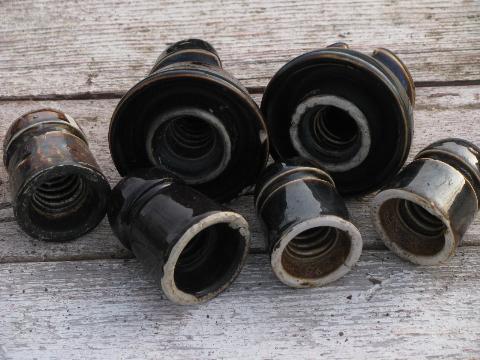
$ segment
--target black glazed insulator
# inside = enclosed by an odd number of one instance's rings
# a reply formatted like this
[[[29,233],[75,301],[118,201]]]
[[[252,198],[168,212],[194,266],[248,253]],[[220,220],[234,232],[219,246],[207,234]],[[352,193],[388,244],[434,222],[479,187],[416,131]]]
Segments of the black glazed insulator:
[[[71,117],[60,111],[49,109],[42,109],[27,113],[13,122],[6,134],[3,146],[4,153],[3,161],[9,175],[10,190],[13,201],[14,214],[18,223],[26,233],[35,238],[50,241],[65,241],[81,236],[94,228],[103,218],[106,212],[107,201],[110,191],[110,187],[94,158],[89,148],[85,135],[79,126]]]
[[[245,188],[255,183],[256,179],[265,166],[268,158],[268,140],[267,131],[260,110],[243,86],[223,69],[218,55],[211,45],[202,40],[191,39],[176,43],[165,50],[158,59],[150,74],[131,89],[120,101],[111,120],[109,137],[110,149],[114,163],[120,174],[124,175],[135,169],[162,166],[208,196],[217,200],[224,201],[232,199]]]
[[[116,236],[140,261],[161,287],[166,296],[172,301],[179,304],[193,304],[210,300],[228,287],[240,272],[249,249],[250,239],[248,224],[242,216],[223,207],[192,188],[186,185],[172,174],[159,168],[138,169],[123,179],[114,187],[108,209],[108,219]]]
[[[255,190],[255,207],[266,234],[267,249],[271,256],[271,266],[277,277],[284,283],[293,287],[311,287],[324,285],[338,279],[347,273],[357,261],[362,252],[362,239],[358,230],[349,220],[348,211],[343,200],[336,190],[333,180],[326,172],[306,161],[297,158],[270,165],[263,174]]]
[[[414,83],[406,67],[393,52],[385,49],[376,49],[371,56],[349,49],[345,43],[336,43],[329,47],[304,54],[290,61],[277,72],[268,84],[262,102],[261,108],[268,126],[272,157],[279,161],[297,156],[315,161],[332,176],[340,193],[346,195],[362,194],[378,189],[396,174],[407,159],[413,134],[413,121],[412,108],[415,97]]]
[[[468,228],[473,221],[479,209],[480,189],[480,149],[473,144],[461,139],[450,138],[435,142],[419,152],[415,159],[400,172],[373,200],[372,213],[374,223],[378,233],[388,248],[404,259],[420,265],[431,265],[443,262],[452,256]]]

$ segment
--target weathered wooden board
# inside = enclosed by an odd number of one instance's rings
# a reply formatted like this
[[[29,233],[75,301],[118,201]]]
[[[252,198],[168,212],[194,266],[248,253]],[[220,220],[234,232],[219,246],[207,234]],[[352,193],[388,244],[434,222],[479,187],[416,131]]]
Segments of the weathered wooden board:
[[[318,1],[305,0],[251,1],[238,0],[220,1],[167,1],[91,0],[62,2],[61,7],[57,0],[3,0],[0,9],[0,58],[1,98],[22,98],[41,95],[49,97],[73,95],[80,96],[87,93],[117,94],[125,91],[148,72],[154,61],[167,44],[189,37],[199,37],[211,41],[223,59],[225,67],[251,88],[264,87],[272,74],[286,61],[304,52],[325,46],[336,41],[346,41],[359,50],[369,52],[375,47],[388,47],[397,52],[410,68],[416,80],[424,83],[480,81],[479,51],[480,47],[480,2],[472,0],[385,1],[379,0],[358,1],[354,0]]]
[[[11,264],[0,264],[0,358],[73,359],[130,359],[216,359],[220,358],[305,359],[368,359],[372,358],[393,359],[415,358],[478,359],[480,352],[480,329],[479,288],[480,259],[476,246],[462,249],[447,265],[435,267],[418,267],[402,262],[385,251],[366,251],[355,269],[341,280],[324,288],[297,290],[285,287],[272,275],[266,255],[251,255],[241,275],[228,291],[207,304],[183,307],[171,303],[165,299],[160,289],[148,278],[135,260],[112,260]]]
[[[0,230],[0,262],[36,261],[72,259],[122,258],[130,256],[114,237],[106,220],[96,230],[76,241],[61,244],[38,241],[31,239],[22,233],[15,222],[6,185],[7,179],[5,169],[1,166],[0,175]],[[467,86],[463,87],[418,88],[417,104],[415,115],[415,135],[410,158],[421,148],[434,140],[450,136],[458,136],[480,144],[480,86]],[[109,119],[118,99],[110,100],[42,101],[10,101],[0,102],[0,134],[4,134],[10,122],[23,113],[44,106],[62,109],[77,119],[87,134],[93,152],[112,185],[120,179],[110,158],[107,139]],[[359,228],[363,236],[366,248],[383,248],[382,243],[377,239],[370,220],[369,205],[372,195],[356,199],[351,199],[348,203],[353,221]],[[232,202],[231,207],[246,216],[252,226],[254,252],[263,251],[263,236],[258,222],[254,214],[252,196],[245,196]],[[476,221],[465,237],[464,243],[468,245],[480,245],[480,221]],[[260,101],[260,95],[255,95],[256,100]]]
[[[353,220],[363,234],[366,248],[356,269],[329,287],[304,290],[289,289],[274,277],[263,249],[263,236],[254,213],[250,194],[235,200],[229,205],[247,217],[253,232],[252,252],[240,277],[225,293],[205,305],[182,307],[171,304],[114,237],[105,219],[95,231],[73,242],[54,244],[29,239],[16,225],[7,188],[5,169],[0,165],[0,359],[107,359],[111,358],[130,359],[201,359],[233,358],[332,359],[411,358],[480,359],[480,219],[475,222],[465,237],[464,245],[447,264],[421,268],[405,262],[383,248],[371,226],[369,205],[372,195],[347,201]],[[168,0],[92,0],[59,2],[55,0],[0,0],[0,138],[14,119],[26,111],[46,106],[62,109],[76,118],[87,133],[93,152],[112,185],[120,180],[109,154],[107,139],[109,118],[120,96],[149,71],[158,54],[169,44],[188,37],[205,38],[217,48],[227,70],[243,81],[259,102],[263,88],[275,71],[292,57],[337,41],[347,41],[354,48],[368,53],[378,46],[391,48],[407,63],[418,85],[415,136],[410,158],[422,147],[441,137],[456,136],[480,143],[480,2],[473,0],[384,1],[380,0],[277,1],[213,0],[188,1]]]
[[[254,213],[250,194],[235,200],[229,205],[247,217],[253,232],[252,252],[239,279],[223,294],[205,305],[182,307],[171,304],[143,270],[114,237],[105,219],[95,231],[73,242],[54,244],[29,239],[16,225],[7,188],[5,169],[0,165],[0,359],[166,358],[177,359],[241,358],[330,359],[413,358],[480,359],[480,219],[473,224],[456,256],[443,266],[420,267],[404,262],[384,248],[370,225],[369,203],[373,195],[347,201],[353,220],[363,235],[366,248],[356,269],[329,287],[304,290],[289,289],[274,277],[263,249],[263,236]],[[4,0],[0,2],[0,79],[0,136],[4,134],[11,121],[26,111],[46,106],[62,109],[77,119],[89,137],[92,150],[112,185],[120,179],[110,159],[107,140],[109,118],[120,96],[148,72],[156,57],[167,45],[184,38],[199,37],[212,42],[223,59],[225,68],[244,82],[260,102],[261,92],[274,72],[292,57],[337,41],[345,41],[358,50],[369,53],[376,46],[390,47],[407,63],[419,87],[415,116],[417,125],[410,159],[420,148],[441,137],[456,136],[480,143],[480,2],[473,0],[384,1],[380,0],[277,1],[259,0],[144,1],[112,0],[57,1],[53,0]]]

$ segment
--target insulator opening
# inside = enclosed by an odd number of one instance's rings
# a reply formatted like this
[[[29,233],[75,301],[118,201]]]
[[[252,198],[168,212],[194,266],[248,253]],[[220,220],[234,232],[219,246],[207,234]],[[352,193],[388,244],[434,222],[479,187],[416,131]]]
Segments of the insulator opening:
[[[90,223],[93,217],[98,217],[98,207],[102,202],[92,183],[83,176],[78,174],[58,174],[47,178],[36,185],[32,190],[30,201],[28,206],[29,216],[29,221],[37,227],[42,229],[46,232],[77,232],[81,233],[85,232],[81,228],[90,226]]]
[[[325,161],[346,161],[356,154],[360,146],[360,131],[354,118],[346,111],[338,107],[329,105],[324,105],[315,108],[305,113],[299,125],[299,139],[305,149],[311,154]]]
[[[226,134],[220,132],[218,128],[214,126],[206,120],[199,117],[182,115],[171,119],[161,124],[155,131],[151,140],[152,154],[155,162],[162,165],[182,178],[188,183],[199,183],[218,174],[225,166],[226,151],[230,151],[229,146],[226,142]]]
[[[318,162],[324,169],[333,172],[346,172],[359,166],[369,156],[372,144],[371,122],[357,105],[348,99],[334,95],[313,95],[298,103],[291,117],[289,132],[291,144],[299,156]]]
[[[220,223],[209,226],[194,236],[183,250],[180,255],[175,266],[174,277],[177,288],[186,293],[199,297],[214,293],[220,289],[234,277],[238,272],[239,268],[242,264],[247,242],[238,229],[230,227],[227,223]]]
[[[354,119],[345,111],[339,108],[332,106],[325,106],[318,110],[312,122],[313,131],[318,144],[324,147],[335,150],[340,150],[345,149],[351,146],[359,136],[358,129]]]
[[[300,260],[310,260],[319,256],[321,256],[329,251],[335,243],[338,237],[337,230],[331,227],[320,227],[318,228],[310,229],[298,235],[293,239],[289,243],[285,249],[285,252],[291,257],[296,257]]]
[[[300,233],[287,244],[282,254],[282,266],[290,275],[297,278],[312,279],[317,279],[325,276],[331,273],[344,264],[351,250],[351,239],[347,232],[334,227],[322,226],[308,229]]]
[[[38,213],[42,213],[46,216],[50,216],[54,217],[60,215],[64,215],[69,213],[82,206],[83,203],[87,197],[88,193],[85,188],[85,183],[82,177],[75,175],[68,175],[64,176],[57,176],[46,181],[36,188],[32,198],[32,206]]]
[[[189,117],[184,117],[168,123],[166,127],[165,144],[169,149],[170,151],[187,160],[194,159],[199,159],[209,155],[215,147],[218,135],[213,127],[204,121]]]
[[[410,201],[404,200],[400,200],[397,208],[400,219],[406,227],[410,228],[412,231],[424,236],[440,236],[445,230],[445,226],[442,221],[420,206]]]
[[[408,200],[395,198],[388,200],[382,204],[379,210],[379,218],[382,229],[390,241],[395,243],[403,249],[414,255],[429,256],[433,256],[442,250],[445,245],[445,233],[447,228],[440,218],[432,214],[425,207]]]

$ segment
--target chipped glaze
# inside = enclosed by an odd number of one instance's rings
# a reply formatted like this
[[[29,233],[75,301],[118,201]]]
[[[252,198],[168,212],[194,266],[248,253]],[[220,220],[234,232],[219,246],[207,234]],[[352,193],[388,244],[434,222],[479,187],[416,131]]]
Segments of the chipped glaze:
[[[15,218],[24,231],[33,237],[48,241],[64,241],[73,239],[91,231],[105,216],[110,187],[89,149],[85,135],[77,123],[69,116],[59,111],[51,109],[42,109],[27,113],[14,121],[7,132],[4,142],[4,164],[8,171],[10,190],[12,195]]]
[[[450,138],[438,141],[428,146],[419,152],[412,163],[406,166],[373,200],[372,209],[373,222],[381,238],[390,249],[402,258],[421,265],[432,265],[446,261],[452,256],[468,228],[473,221],[479,209],[480,189],[480,149],[473,144],[461,139]]]

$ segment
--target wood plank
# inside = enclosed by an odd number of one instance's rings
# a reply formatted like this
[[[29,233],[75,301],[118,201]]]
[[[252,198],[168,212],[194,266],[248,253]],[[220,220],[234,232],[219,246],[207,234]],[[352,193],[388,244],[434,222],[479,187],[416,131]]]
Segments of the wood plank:
[[[347,359],[385,358],[394,359],[415,358],[476,359],[480,353],[480,309],[476,305],[480,296],[480,260],[476,247],[463,248],[447,265],[432,267],[418,267],[401,261],[384,251],[366,251],[355,269],[339,281],[324,288],[297,290],[285,287],[272,275],[266,255],[251,255],[241,275],[231,288],[212,301],[203,305],[183,307],[168,302],[160,290],[143,272],[136,260],[114,260],[13,264],[0,264],[1,358],[17,358],[62,359],[87,357],[91,359],[122,358],[216,359],[221,358],[250,358]]]
[[[59,6],[56,0],[22,0],[18,1],[4,1],[0,10],[2,21],[0,25],[0,77],[2,81],[0,98],[81,94],[90,93],[123,93],[147,73],[158,55],[169,44],[188,37],[199,37],[211,41],[223,59],[225,67],[248,86],[255,88],[262,87],[279,67],[294,56],[339,41],[346,41],[359,50],[369,53],[376,47],[387,47],[398,53],[412,71],[415,81],[428,82],[480,81],[480,4],[472,0],[384,1],[379,0],[291,1],[287,0],[246,2],[242,0],[214,1],[189,1],[167,0],[160,2],[153,0],[139,1],[121,0],[67,2]]]
[[[121,258],[130,256],[114,237],[106,221],[91,233],[76,241],[60,244],[37,241],[25,236],[15,223],[6,184],[7,176],[4,167],[0,166],[0,206],[0,262],[37,261],[72,259]],[[415,136],[410,158],[430,142],[444,137],[453,136],[461,137],[480,144],[480,86],[423,88],[418,89],[417,106],[415,112]],[[118,99],[110,100],[44,101],[14,101],[0,102],[0,134],[4,134],[10,122],[23,113],[44,106],[62,109],[77,119],[87,134],[93,152],[112,185],[120,179],[111,161],[107,141],[109,119]],[[383,244],[377,238],[371,224],[369,204],[372,196],[368,196],[349,200],[348,204],[353,221],[361,231],[366,249],[376,249],[383,248]],[[232,202],[230,206],[245,216],[251,225],[253,237],[252,252],[263,251],[264,243],[262,232],[253,210],[253,201],[251,196],[244,196]],[[463,242],[467,245],[480,245],[480,220],[477,220],[469,230]],[[256,95],[255,100],[260,101],[260,95]]]

